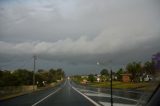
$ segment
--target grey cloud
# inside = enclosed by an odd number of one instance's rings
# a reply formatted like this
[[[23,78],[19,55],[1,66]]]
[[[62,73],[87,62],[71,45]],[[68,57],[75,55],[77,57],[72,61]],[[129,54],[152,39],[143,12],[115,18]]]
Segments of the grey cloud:
[[[25,1],[17,0],[10,2],[12,1],[0,2],[0,53],[1,61],[5,61],[7,56],[12,57],[22,58],[24,55],[30,57],[34,54],[36,54],[40,57],[46,60],[61,62],[66,66],[70,63],[70,67],[68,70],[73,66],[75,70],[75,63],[82,67],[86,63],[90,67],[98,60],[104,61],[106,64],[109,59],[116,60],[114,65],[117,67],[127,63],[127,62],[137,60],[146,60],[150,58],[152,54],[159,51],[159,45],[158,41],[160,38],[159,34],[160,32],[160,14],[159,1],[155,0],[152,1],[148,0],[144,0],[140,1],[138,0],[130,1],[126,0],[116,1],[104,0],[100,1],[94,0],[66,0],[68,1],[60,0],[54,0],[37,1],[39,0],[31,1],[33,0]]]

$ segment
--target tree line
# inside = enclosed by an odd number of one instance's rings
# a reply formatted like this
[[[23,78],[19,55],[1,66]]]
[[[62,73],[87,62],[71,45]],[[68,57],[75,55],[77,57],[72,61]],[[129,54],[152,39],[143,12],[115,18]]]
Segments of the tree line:
[[[143,80],[146,76],[147,75],[153,76],[155,73],[155,63],[152,61],[148,61],[144,63],[139,62],[135,62],[129,63],[124,67],[126,68],[121,68],[116,71],[113,70],[112,73],[112,79],[115,80],[122,81],[122,75],[125,74],[130,74],[130,78],[132,82],[139,82],[140,80],[140,78],[141,76]],[[108,69],[102,69],[98,75],[96,74],[91,74],[87,75],[87,77],[82,78],[81,75],[77,75],[73,76],[74,79],[78,81],[81,81],[85,79],[90,82],[98,81],[97,80],[98,76],[99,77],[101,81],[102,82],[109,81],[111,77],[110,74],[110,70]]]
[[[125,68],[121,68],[119,69],[115,72],[113,72],[113,75],[117,77],[117,80],[122,80],[122,74],[126,74],[126,73],[131,75],[130,77],[131,81],[135,82],[139,82],[139,78],[141,77],[143,78],[147,76],[145,75],[149,75],[153,76],[155,73],[155,65],[154,61],[148,61],[144,63],[138,62],[136,62],[128,63]],[[102,74],[100,75],[108,78],[109,75],[110,77],[110,71],[106,69],[102,69],[104,70],[101,70],[100,74]]]
[[[33,76],[34,72],[26,69],[17,69],[13,71],[5,70],[4,71],[0,70],[0,87],[9,86],[13,86],[28,85],[32,85],[33,83]],[[58,69],[52,69],[46,70],[40,69],[36,72],[35,73],[35,84],[37,84],[39,86],[44,86],[44,81],[47,84],[54,82],[58,81],[56,80],[60,80],[64,79],[65,75],[65,72],[60,68]]]

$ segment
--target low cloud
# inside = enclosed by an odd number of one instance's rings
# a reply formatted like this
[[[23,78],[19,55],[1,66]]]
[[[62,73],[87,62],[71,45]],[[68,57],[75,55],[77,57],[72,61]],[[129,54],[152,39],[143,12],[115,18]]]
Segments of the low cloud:
[[[100,1],[94,0],[66,0],[68,1],[60,0],[47,0],[43,1],[35,0],[34,1],[30,0],[25,1],[17,0],[11,1],[7,0],[5,1],[0,1],[0,59],[1,63],[12,60],[14,57],[21,59],[26,57],[32,57],[35,53],[40,58],[51,61],[62,62],[66,67],[70,64],[68,71],[73,66],[75,70],[75,65],[78,64],[82,67],[86,64],[95,64],[99,60],[107,63],[108,60],[113,60],[116,67],[121,66],[126,63],[132,61],[138,60],[142,61],[150,59],[151,55],[159,51],[160,30],[160,10],[159,6],[160,2],[156,0],[143,0],[139,1],[139,0],[130,1],[126,0],[116,1],[104,0]],[[90,65],[87,67],[91,67]]]
[[[65,61],[65,55],[68,59],[68,57],[88,55],[95,55],[114,54],[123,51],[123,52],[131,50],[143,45],[144,47],[140,49],[146,49],[150,50],[152,48],[152,44],[151,46],[147,45],[144,45],[148,42],[153,42],[153,44],[156,39],[159,39],[158,30],[157,32],[153,30],[147,29],[145,28],[143,31],[141,28],[140,33],[137,29],[135,37],[135,30],[125,30],[128,28],[123,29],[121,28],[117,28],[120,30],[117,30],[114,26],[115,31],[112,29],[108,29],[100,33],[99,35],[92,39],[90,39],[86,36],[82,36],[76,40],[69,38],[63,40],[59,40],[55,42],[36,41],[32,42],[13,43],[2,41],[0,41],[0,54],[19,55],[25,54],[28,55],[33,55],[33,54],[50,56],[50,58],[55,57],[59,57],[64,59]],[[141,35],[141,32],[143,32],[143,35]],[[152,36],[149,35],[152,33]],[[146,31],[147,30],[147,33],[145,33]]]

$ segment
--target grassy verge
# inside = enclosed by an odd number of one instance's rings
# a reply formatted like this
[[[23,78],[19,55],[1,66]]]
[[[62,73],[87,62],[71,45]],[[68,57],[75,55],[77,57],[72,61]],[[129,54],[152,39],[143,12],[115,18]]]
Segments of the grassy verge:
[[[113,83],[112,87],[116,89],[135,89],[145,87],[149,85],[148,83],[130,83],[132,82],[126,83],[117,81],[113,81]],[[101,82],[99,83],[91,83],[87,84],[90,86],[97,87],[104,87],[109,88],[110,86],[110,82]]]
[[[114,89],[138,89],[142,88],[140,89],[148,87],[150,84],[145,82],[141,83],[136,83],[128,82],[128,83],[117,81],[113,81],[112,86]],[[81,84],[84,85],[94,87],[109,88],[110,88],[110,82],[109,81],[107,82],[94,82],[92,83],[90,82],[86,84]],[[75,82],[75,83],[80,84],[80,82],[76,81]]]

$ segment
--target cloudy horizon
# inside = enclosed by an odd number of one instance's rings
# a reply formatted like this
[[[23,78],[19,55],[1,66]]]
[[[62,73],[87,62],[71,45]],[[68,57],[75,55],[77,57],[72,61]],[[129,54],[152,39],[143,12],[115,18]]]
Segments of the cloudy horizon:
[[[160,17],[160,8],[159,6],[160,2],[157,0],[149,1],[151,0],[136,0],[132,1],[124,0],[121,1],[117,0],[104,0],[100,1],[94,0],[36,0],[29,0],[26,1],[22,0],[1,0],[0,3],[0,65],[2,69],[28,68],[32,68],[33,55],[36,54],[38,58],[37,63],[37,69],[43,68],[44,69],[61,67],[68,75],[75,74],[98,73],[103,67],[111,67],[115,70],[126,65],[127,63],[135,61],[141,61],[143,62],[151,59],[152,55],[160,51]],[[95,62],[99,61],[105,64],[104,66],[97,66]],[[108,63],[111,59],[113,63]]]

